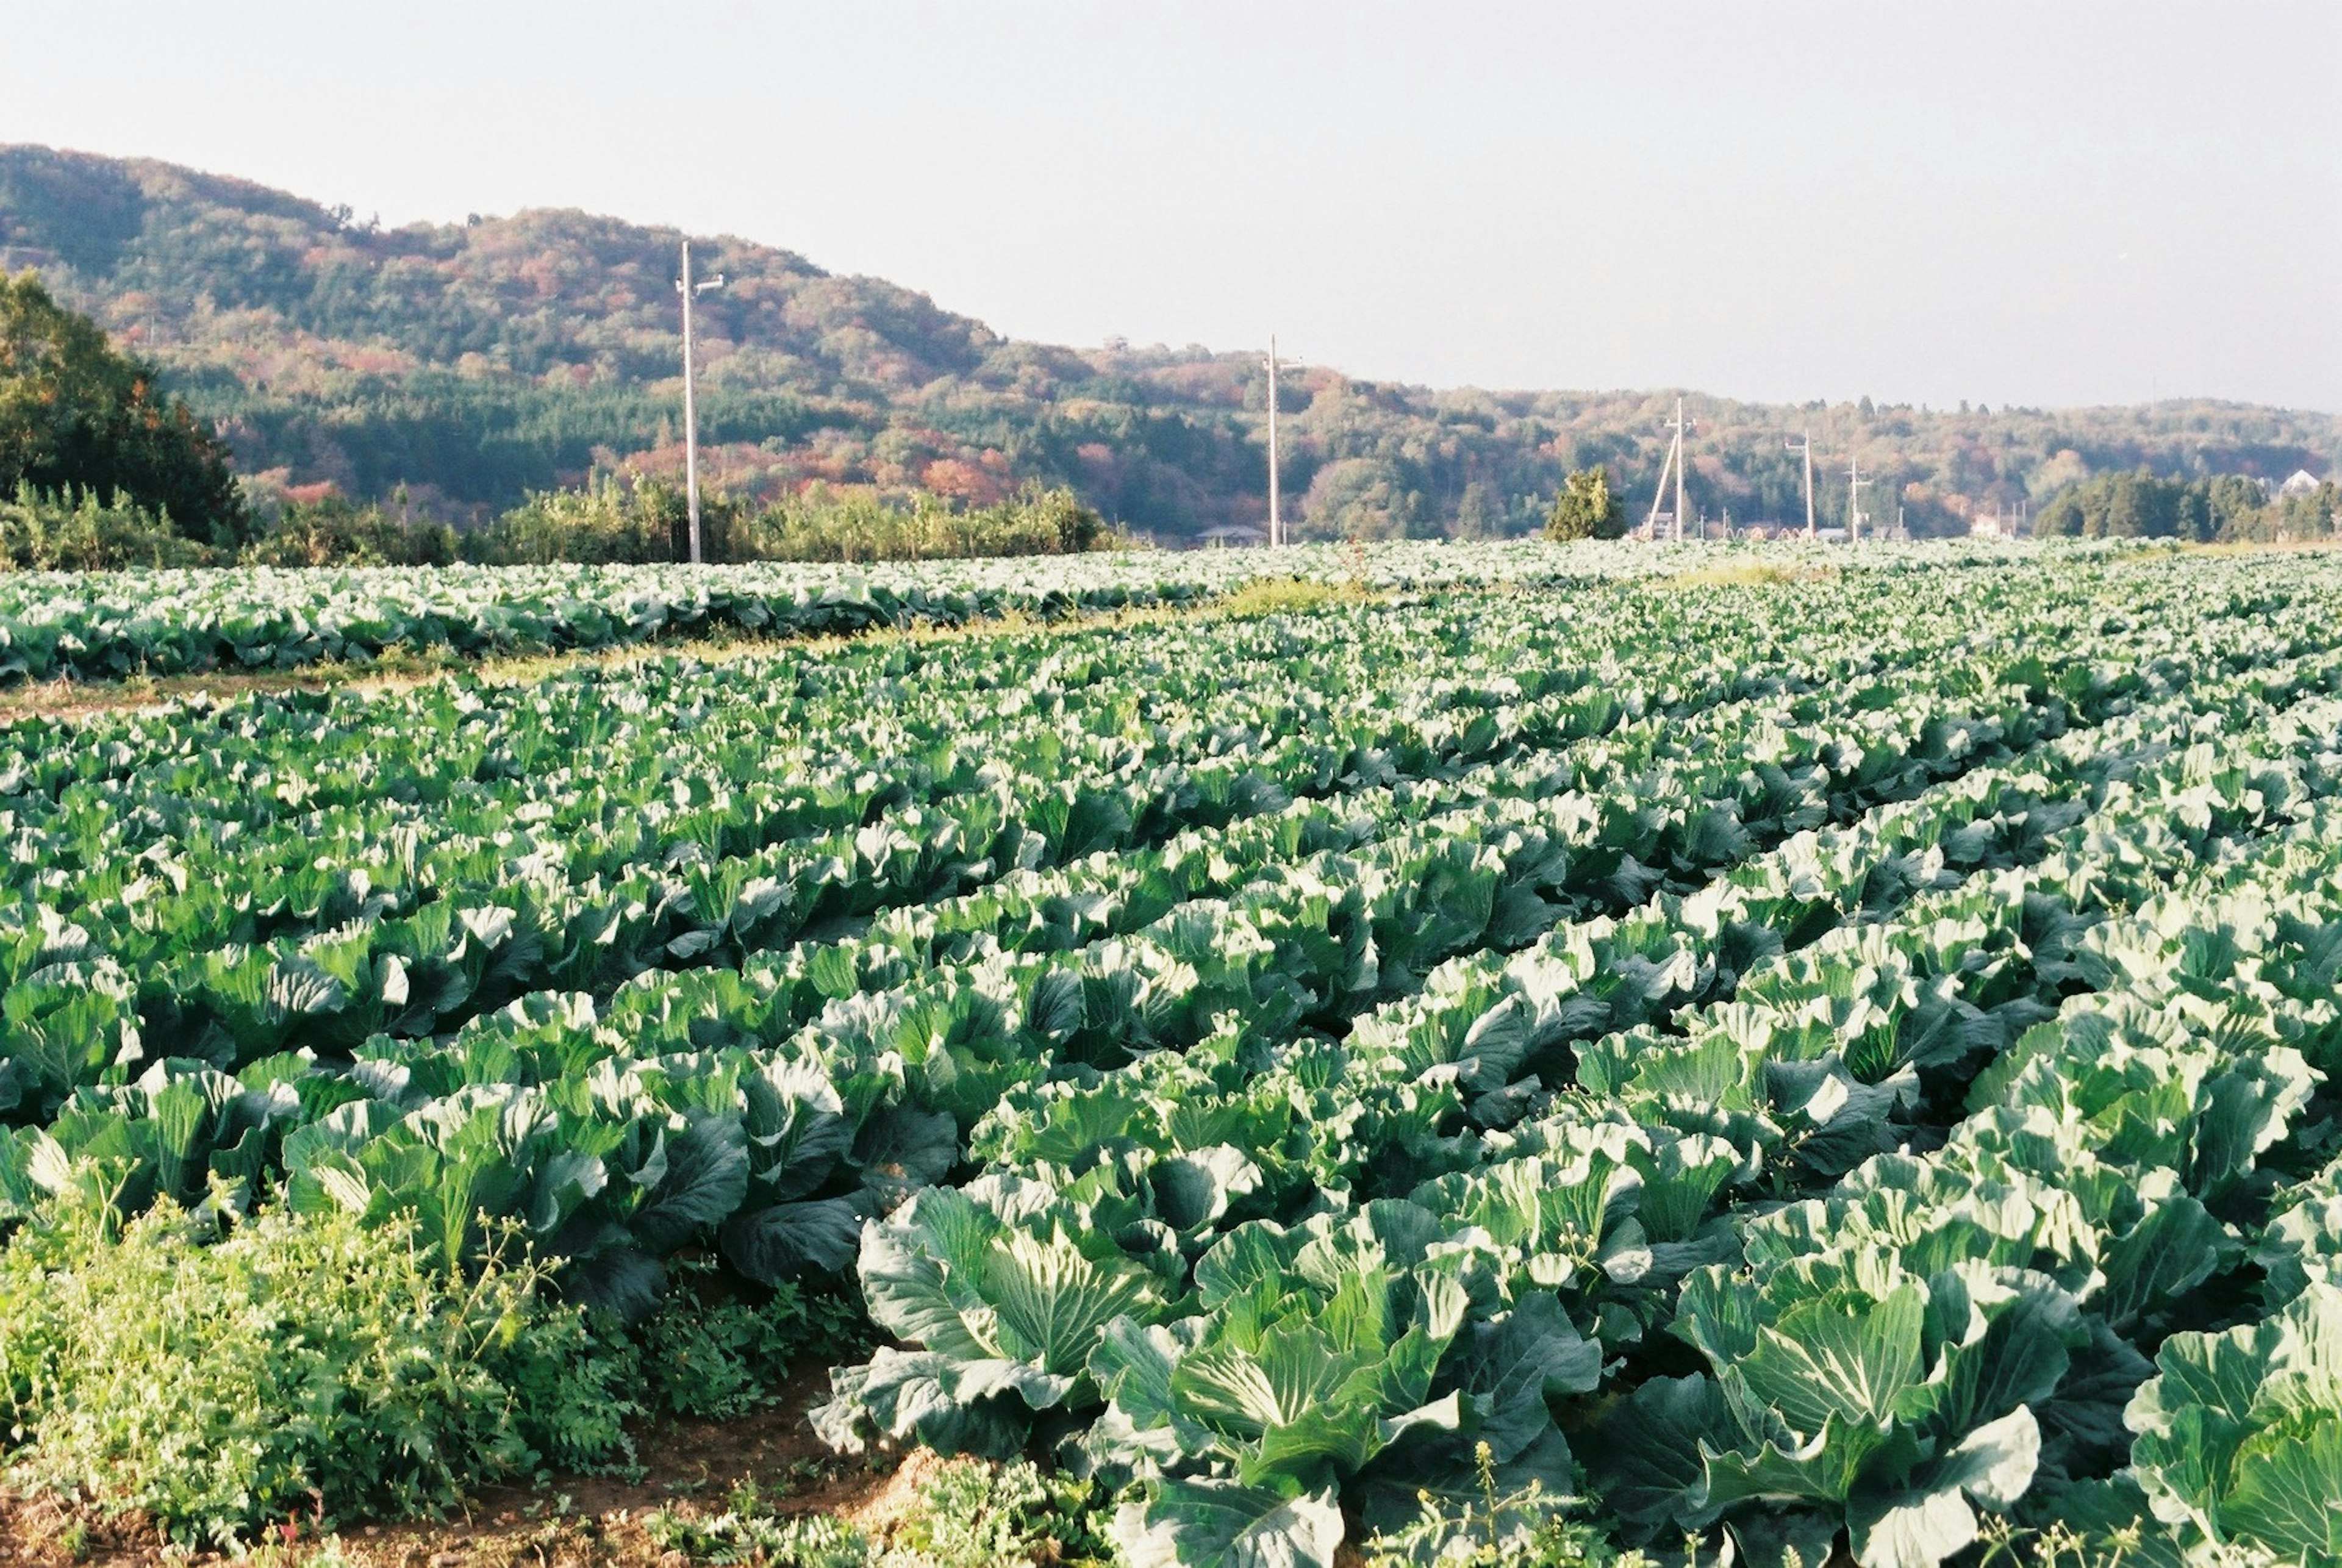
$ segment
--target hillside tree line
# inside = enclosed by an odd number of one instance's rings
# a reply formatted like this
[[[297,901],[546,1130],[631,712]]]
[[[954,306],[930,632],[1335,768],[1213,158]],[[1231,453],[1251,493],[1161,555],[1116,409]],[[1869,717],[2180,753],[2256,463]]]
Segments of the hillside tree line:
[[[580,486],[595,474],[680,470],[674,232],[555,210],[392,229],[279,191],[154,163],[0,147],[0,267],[37,266],[55,297],[89,314],[160,370],[194,414],[213,422],[258,496],[386,504],[476,529],[537,494]],[[1081,349],[1014,340],[896,284],[832,275],[795,253],[718,235],[695,244],[732,283],[702,303],[704,471],[729,494],[769,504],[816,485],[909,503],[926,493],[972,509],[1007,502],[1030,484],[1068,490],[1101,516],[1166,543],[1265,517],[1266,383],[1257,355],[1120,344]],[[1920,408],[1867,398],[1776,406],[1689,395],[1699,425],[1687,486],[1692,511],[1739,523],[1803,521],[1802,471],[1781,440],[1808,431],[1826,465],[1817,500],[1823,524],[1842,524],[1846,461],[1878,477],[1866,504],[1918,534],[1966,532],[1976,511],[2037,509],[2073,484],[2143,467],[2166,479],[2332,471],[2342,459],[2342,419],[2201,400],[2117,409]],[[1281,479],[1300,537],[1501,536],[1536,533],[1570,474],[1600,467],[1632,513],[1657,477],[1674,394],[1446,391],[1368,381],[1315,366],[1293,374],[1277,393],[1285,421]]]

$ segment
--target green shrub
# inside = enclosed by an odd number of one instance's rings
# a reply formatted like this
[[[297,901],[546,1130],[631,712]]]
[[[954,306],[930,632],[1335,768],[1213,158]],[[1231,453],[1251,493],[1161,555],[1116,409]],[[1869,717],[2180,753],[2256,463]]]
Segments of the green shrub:
[[[286,567],[441,564],[458,559],[459,537],[445,523],[403,521],[375,505],[361,507],[338,498],[287,505],[262,516],[251,539],[232,554],[183,537],[167,514],[147,512],[119,494],[105,504],[90,493],[73,499],[41,494],[21,484],[12,501],[0,501],[0,566],[45,571],[92,571],[240,564]]]
[[[135,567],[183,567],[212,564],[215,558],[210,548],[177,534],[167,514],[145,510],[119,494],[104,504],[90,492],[72,500],[39,493],[21,483],[11,500],[0,500],[0,565],[21,570],[60,571],[115,570]]]
[[[273,1211],[222,1233],[165,1203],[107,1238],[105,1227],[62,1219],[20,1232],[0,1256],[0,1398],[16,1450],[7,1477],[14,1485],[75,1492],[105,1514],[143,1509],[175,1538],[226,1540],[292,1514],[330,1522],[359,1510],[410,1513],[443,1510],[477,1483],[555,1463],[586,1466],[625,1453],[624,1361],[600,1354],[580,1310],[550,1303],[539,1264],[491,1256],[472,1279],[448,1276],[399,1224],[367,1227],[349,1216]]]
[[[1069,490],[1029,485],[1012,500],[964,509],[939,496],[922,493],[907,507],[890,504],[869,492],[834,493],[816,487],[733,524],[727,540],[728,558],[825,562],[861,562],[1068,554],[1116,547],[1125,542]]]
[[[443,522],[401,519],[378,505],[361,505],[335,497],[265,510],[241,551],[215,550],[176,534],[168,515],[144,511],[119,495],[111,504],[54,497],[20,487],[13,502],[0,502],[0,567],[68,571],[239,564],[279,567],[438,564],[461,560],[486,564],[642,564],[688,559],[686,509],[682,491],[659,478],[626,482],[606,477],[580,489],[538,493],[482,529],[462,534]],[[760,510],[721,494],[702,498],[703,543],[706,559],[716,562],[782,561],[846,563],[1066,554],[1121,546],[1126,541],[1068,490],[1029,486],[1014,499],[969,508],[927,493],[901,504],[864,490],[835,492],[817,487]]]
[[[458,536],[446,524],[429,521],[405,521],[375,505],[360,507],[337,497],[318,502],[286,505],[266,523],[260,535],[244,548],[239,558],[245,564],[290,567],[445,564],[458,558]]]
[[[925,492],[901,505],[867,490],[833,491],[817,486],[758,510],[728,496],[702,497],[703,549],[716,562],[782,561],[851,563],[1077,553],[1120,544],[1122,539],[1068,490],[1029,486],[1014,499],[967,508]],[[606,477],[581,490],[541,493],[462,542],[465,558],[491,564],[666,561],[687,557],[686,506],[681,491],[659,479],[622,482]]]
[[[525,503],[462,541],[465,559],[494,564],[527,564],[563,562],[587,564],[639,564],[687,558],[685,498],[679,489],[656,479],[624,484],[606,476],[586,488],[532,494]],[[703,525],[728,524],[732,504],[717,498],[703,504]]]

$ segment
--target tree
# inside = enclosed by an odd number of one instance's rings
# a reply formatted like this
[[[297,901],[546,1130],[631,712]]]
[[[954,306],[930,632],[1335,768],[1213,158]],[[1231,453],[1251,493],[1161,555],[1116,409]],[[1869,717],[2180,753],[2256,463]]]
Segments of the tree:
[[[2243,475],[2229,474],[2212,477],[2205,485],[2210,529],[2207,538],[2217,540],[2234,540],[2250,536],[2254,521],[2266,503],[2258,486]]]
[[[2214,532],[2207,487],[2200,484],[2190,484],[2182,489],[2176,503],[2177,534],[2178,537],[2194,542],[2204,542],[2212,539]]]
[[[2035,514],[2032,525],[2033,535],[2037,537],[2078,537],[2086,533],[2086,513],[2081,502],[2074,492],[2068,491],[2059,494]]]
[[[1556,494],[1545,526],[1545,535],[1548,540],[1618,539],[1627,532],[1624,507],[1610,489],[1606,469],[1598,466],[1571,473]]]
[[[2145,487],[2152,478],[2126,473],[2112,476],[2106,496],[2100,534],[2111,538],[2138,538],[2147,534],[2151,509]]]
[[[1436,531],[1423,493],[1408,486],[1406,471],[1397,463],[1377,458],[1346,457],[1326,464],[1314,477],[1302,504],[1302,529],[1306,537],[1387,540],[1426,535]]]
[[[2287,495],[2274,505],[2273,531],[2277,536],[2296,540],[2327,539],[2337,532],[2337,519],[2342,519],[2342,486],[2330,480],[2320,484],[2316,490]]]
[[[159,392],[155,367],[116,350],[95,323],[56,304],[30,271],[13,279],[0,278],[0,492],[12,493],[21,484],[65,495],[124,496],[151,512],[166,513],[181,535],[223,546],[239,543],[249,521],[223,442],[180,401]]]
[[[1501,537],[1503,519],[1502,504],[1486,483],[1476,480],[1466,484],[1458,503],[1453,532],[1454,537],[1466,540],[1482,540]]]

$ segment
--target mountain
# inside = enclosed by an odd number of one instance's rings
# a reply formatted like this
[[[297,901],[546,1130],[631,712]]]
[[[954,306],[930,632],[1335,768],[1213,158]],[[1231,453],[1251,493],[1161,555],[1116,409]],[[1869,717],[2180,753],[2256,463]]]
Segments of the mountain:
[[[37,268],[58,296],[95,317],[220,427],[262,489],[379,497],[403,485],[415,508],[465,520],[599,469],[680,468],[676,231],[559,209],[391,229],[260,185],[165,165],[17,145],[0,148],[0,269]],[[693,236],[696,266],[728,281],[699,302],[703,459],[714,484],[764,494],[817,481],[994,499],[1028,478],[1071,484],[1108,515],[1169,541],[1265,516],[1265,374],[1256,354],[1122,345],[1079,349],[1013,340],[895,283],[831,275],[796,254],[730,236]],[[1744,521],[1804,518],[1799,463],[1782,437],[1812,432],[1823,522],[1840,519],[1849,456],[1879,479],[1864,502],[1881,523],[1899,506],[1915,533],[1963,529],[1975,510],[2013,511],[2095,474],[2144,467],[2169,475],[2235,473],[2272,479],[2342,464],[2342,418],[2205,400],[2077,410],[1935,411],[1857,403],[1767,405],[1686,394],[1696,420],[1689,506]],[[1517,532],[1532,526],[1567,470],[1606,462],[1639,515],[1658,471],[1675,394],[1446,391],[1361,380],[1317,366],[1292,374],[1281,390],[1284,489],[1307,535]]]

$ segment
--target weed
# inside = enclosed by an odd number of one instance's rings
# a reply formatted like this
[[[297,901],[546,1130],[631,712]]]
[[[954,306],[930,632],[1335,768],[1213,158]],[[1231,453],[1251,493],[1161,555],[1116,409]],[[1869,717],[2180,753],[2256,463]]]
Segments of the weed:
[[[718,1273],[712,1261],[678,1260],[675,1271],[704,1289],[675,1291],[633,1336],[640,1346],[646,1404],[675,1415],[710,1420],[734,1420],[772,1402],[792,1360],[807,1354],[836,1362],[867,1353],[870,1328],[859,1301],[843,1291],[808,1291],[785,1282],[760,1299],[708,1299],[708,1287]]]
[[[1358,581],[1338,584],[1296,578],[1263,578],[1254,580],[1216,602],[1214,607],[1223,616],[1240,619],[1316,611],[1340,605],[1379,602],[1382,596]]]
[[[1479,1495],[1456,1505],[1426,1492],[1419,1496],[1423,1512],[1416,1522],[1396,1533],[1377,1533],[1366,1543],[1366,1568],[1400,1568],[1432,1561],[1449,1568],[1587,1568],[1601,1563],[1615,1568],[1647,1568],[1639,1553],[1617,1553],[1596,1530],[1563,1515],[1577,1500],[1547,1492],[1538,1481],[1512,1493],[1499,1490],[1491,1447],[1485,1441],[1475,1447]],[[1686,1548],[1690,1561],[1696,1562],[1696,1540]]]
[[[928,1477],[910,1512],[889,1525],[867,1532],[833,1517],[781,1515],[772,1511],[775,1499],[747,1478],[729,1491],[720,1513],[698,1512],[685,1504],[657,1510],[642,1522],[653,1545],[711,1564],[757,1563],[775,1568],[1006,1568],[1044,1563],[1058,1568],[1101,1567],[1114,1559],[1106,1531],[1109,1497],[1095,1484],[1045,1474],[1027,1461],[998,1465],[963,1457],[944,1463]]]
[[[175,1539],[230,1543],[297,1518],[304,1533],[358,1509],[425,1513],[450,1506],[480,1480],[528,1473],[541,1464],[603,1462],[622,1446],[628,1405],[592,1344],[581,1314],[542,1295],[543,1270],[525,1256],[489,1254],[472,1277],[450,1276],[405,1226],[364,1224],[356,1216],[274,1212],[223,1231],[165,1202],[107,1238],[105,1228],[67,1223],[26,1227],[0,1257],[0,1417],[23,1433],[10,1481],[93,1498],[104,1514],[145,1511]]]
[[[1782,563],[1754,562],[1737,565],[1704,567],[1653,579],[1650,585],[1661,591],[1743,586],[1770,586],[1827,581],[1840,574],[1836,566],[1808,564],[1794,565]]]

